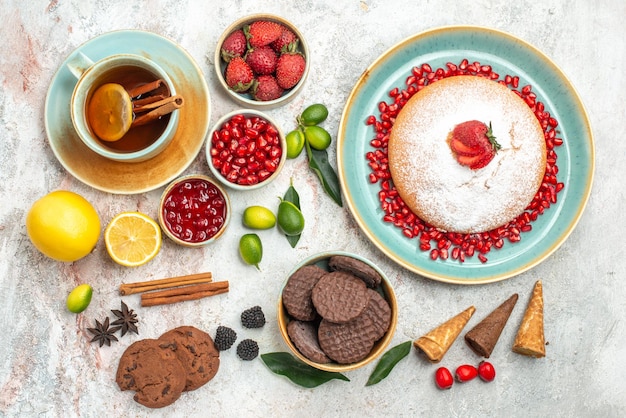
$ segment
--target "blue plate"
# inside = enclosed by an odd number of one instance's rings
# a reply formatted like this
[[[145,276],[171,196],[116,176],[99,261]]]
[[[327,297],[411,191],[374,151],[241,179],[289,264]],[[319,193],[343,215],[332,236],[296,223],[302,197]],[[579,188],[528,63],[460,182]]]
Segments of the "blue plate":
[[[482,284],[506,279],[532,268],[556,251],[572,232],[582,215],[591,191],[594,169],[594,149],[593,136],[585,109],[576,91],[562,71],[547,57],[531,45],[506,33],[480,27],[454,26],[433,29],[407,38],[391,48],[365,70],[349,96],[340,121],[337,149],[338,174],[347,205],[359,226],[372,243],[398,264],[422,276],[439,281],[460,284]],[[383,215],[378,199],[379,184],[370,184],[368,177],[370,170],[364,154],[374,149],[368,144],[375,135],[372,127],[365,124],[370,115],[379,116],[378,103],[382,101],[389,102],[388,92],[394,88],[405,89],[405,80],[413,67],[427,62],[434,68],[444,67],[447,62],[459,63],[464,59],[492,65],[494,71],[501,75],[519,75],[519,87],[529,84],[550,113],[559,121],[558,132],[564,143],[555,149],[558,155],[559,179],[565,186],[558,195],[558,201],[533,223],[532,231],[522,234],[522,241],[513,244],[507,241],[502,248],[488,253],[488,263],[481,263],[475,255],[462,263],[453,259],[432,261],[428,253],[420,250],[418,240],[404,237],[400,229],[382,220]]]
[[[45,102],[45,126],[48,139],[53,152],[64,168],[80,181],[102,191],[120,194],[131,194],[145,192],[165,185],[182,173],[194,160],[201,148],[208,132],[210,117],[210,101],[208,88],[202,72],[190,55],[174,42],[153,33],[137,30],[121,30],[103,34],[88,41],[76,49],[62,64],[52,79]],[[95,61],[114,54],[125,53],[141,55],[151,59],[161,66],[170,77],[178,94],[184,96],[185,104],[180,110],[180,120],[176,135],[170,144],[162,153],[147,161],[136,163],[115,162],[100,156],[84,145],[74,130],[70,115],[70,101],[76,80],[65,65],[79,50]]]

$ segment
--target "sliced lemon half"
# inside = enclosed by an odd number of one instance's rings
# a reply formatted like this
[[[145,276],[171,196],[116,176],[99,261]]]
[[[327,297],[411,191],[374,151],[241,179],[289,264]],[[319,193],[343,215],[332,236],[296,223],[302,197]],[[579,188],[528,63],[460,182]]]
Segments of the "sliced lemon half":
[[[102,140],[112,142],[119,140],[127,133],[131,126],[133,119],[132,104],[130,96],[125,89],[121,85],[114,83],[107,83],[98,88],[93,94],[88,105],[88,121],[95,134]]]
[[[117,263],[126,266],[133,267],[142,265],[153,259],[160,250],[162,242],[161,230],[158,224],[150,217],[140,212],[122,212],[114,217],[105,229],[104,237],[107,250],[111,258]]]

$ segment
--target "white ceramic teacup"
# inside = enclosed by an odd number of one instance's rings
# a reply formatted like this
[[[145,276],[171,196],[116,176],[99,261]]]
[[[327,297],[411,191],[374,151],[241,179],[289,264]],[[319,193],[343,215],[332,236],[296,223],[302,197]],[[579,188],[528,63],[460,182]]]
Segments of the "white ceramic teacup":
[[[160,79],[164,81],[166,93],[172,96],[176,95],[175,88],[169,77],[161,67],[151,60],[139,55],[129,54],[116,54],[94,62],[88,57],[79,51],[68,61],[67,68],[78,80],[71,95],[70,111],[72,122],[76,132],[84,144],[94,152],[108,159],[123,162],[138,162],[147,160],[154,157],[167,147],[175,135],[179,120],[179,110],[175,110],[157,121],[147,125],[131,128],[120,140],[113,142],[108,142],[100,140],[89,126],[87,114],[87,107],[90,99],[96,89],[106,83],[117,83],[131,88],[146,82],[141,80],[148,74],[151,81]]]

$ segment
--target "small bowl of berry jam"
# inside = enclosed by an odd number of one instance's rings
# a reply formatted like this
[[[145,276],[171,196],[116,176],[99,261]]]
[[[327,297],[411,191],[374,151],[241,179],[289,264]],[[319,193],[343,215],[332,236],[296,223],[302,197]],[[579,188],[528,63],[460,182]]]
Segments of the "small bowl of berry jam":
[[[188,175],[180,178],[171,183],[164,191],[161,200],[159,212],[159,222],[166,235],[173,241],[184,246],[194,247],[206,245],[218,239],[225,231],[230,219],[230,200],[225,191],[214,181],[207,176],[201,175]]]
[[[250,190],[259,188],[268,184],[278,176],[286,160],[286,142],[284,134],[275,121],[267,115],[259,111],[250,109],[232,111],[218,120],[210,133],[206,148],[206,156],[209,167],[214,176],[223,184],[235,190]]]

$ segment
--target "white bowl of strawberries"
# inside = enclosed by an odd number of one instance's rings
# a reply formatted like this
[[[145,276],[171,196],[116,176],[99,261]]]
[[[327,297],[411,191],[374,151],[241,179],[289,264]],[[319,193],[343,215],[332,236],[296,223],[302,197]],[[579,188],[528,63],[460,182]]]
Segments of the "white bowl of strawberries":
[[[237,20],[226,29],[218,41],[214,59],[218,80],[230,97],[240,104],[249,107],[265,109],[275,108],[288,102],[296,96],[306,81],[310,67],[308,45],[300,32],[292,23],[281,17],[268,14],[255,14]]]

